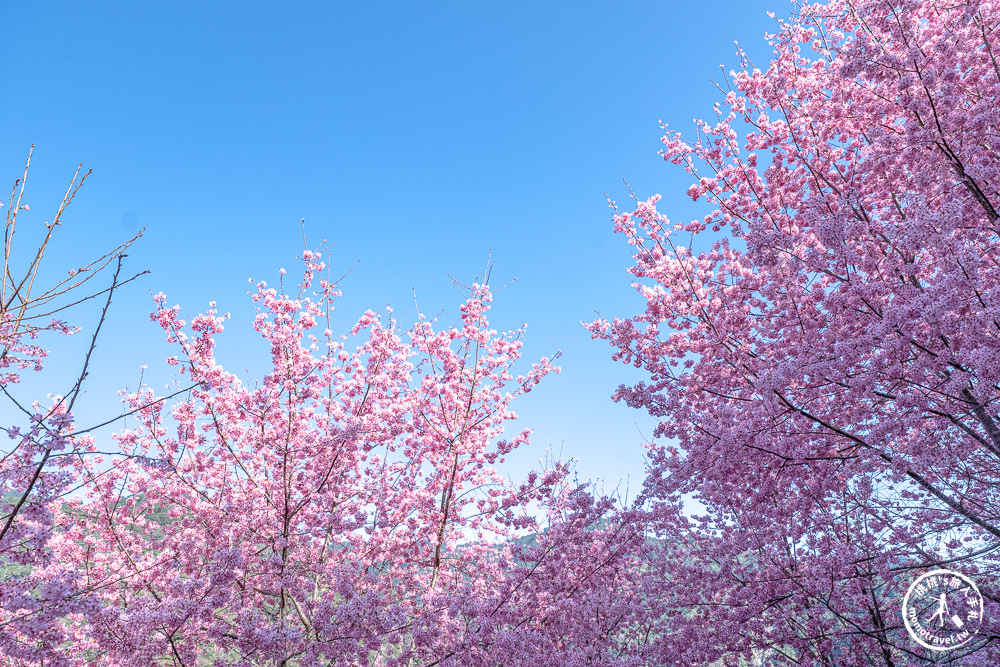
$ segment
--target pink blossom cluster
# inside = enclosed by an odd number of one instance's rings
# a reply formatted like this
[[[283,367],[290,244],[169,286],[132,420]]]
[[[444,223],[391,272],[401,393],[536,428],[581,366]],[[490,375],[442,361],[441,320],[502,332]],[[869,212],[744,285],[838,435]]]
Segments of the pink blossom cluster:
[[[615,503],[569,481],[567,466],[558,463],[516,485],[504,480],[493,467],[529,439],[529,430],[503,437],[514,418],[511,402],[558,368],[546,357],[518,375],[522,330],[499,335],[486,321],[493,295],[486,285],[473,285],[456,326],[439,330],[422,316],[408,331],[368,310],[346,336],[333,337],[330,313],[339,290],[324,280],[312,294],[315,277],[325,270],[319,253],[306,252],[303,280],[295,297],[260,282],[251,297],[259,310],[253,326],[270,347],[271,371],[250,387],[216,361],[215,348],[227,318],[212,309],[188,321],[158,293],[153,318],[180,352],[170,360],[193,386],[188,397],[168,407],[145,388],[125,396],[138,424],[114,435],[122,454],[76,471],[85,491],[49,506],[56,528],[44,544],[51,557],[20,582],[23,598],[44,599],[29,588],[44,579],[65,582],[56,594],[61,616],[34,615],[3,648],[13,659],[63,665],[238,664],[513,664],[636,664],[615,647],[633,642],[632,606],[619,595],[632,585],[629,575],[644,538],[635,517],[614,517]],[[534,536],[532,544],[517,541],[525,532]],[[529,503],[542,509],[542,517],[529,512]]]
[[[996,664],[1000,658],[994,641],[1000,628],[1000,427],[997,416],[1000,397],[1000,154],[996,151],[1000,127],[1000,5],[992,0],[952,2],[933,0],[833,0],[804,6],[770,38],[776,54],[764,72],[743,56],[743,69],[730,73],[715,123],[699,123],[696,140],[667,130],[661,155],[697,178],[687,194],[713,208],[703,219],[675,224],[657,210],[658,195],[615,215],[615,228],[634,246],[633,286],[647,301],[644,314],[590,323],[592,334],[611,343],[618,359],[649,372],[648,381],[619,389],[614,397],[659,419],[644,496],[655,535],[690,548],[662,562],[675,591],[663,664],[705,664],[734,657],[798,665],[925,664],[935,656],[910,640],[902,624],[901,601],[908,585],[921,571],[945,564],[976,578],[987,599],[987,617],[975,641],[948,656],[962,664]],[[708,511],[691,521],[677,510],[682,497],[698,499]]]

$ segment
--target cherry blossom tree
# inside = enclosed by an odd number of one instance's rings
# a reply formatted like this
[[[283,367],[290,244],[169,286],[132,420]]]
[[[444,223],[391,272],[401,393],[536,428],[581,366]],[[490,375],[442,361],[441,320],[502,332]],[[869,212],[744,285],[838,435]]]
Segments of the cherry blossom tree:
[[[382,316],[368,310],[345,336],[334,336],[330,311],[340,293],[318,251],[305,250],[303,279],[291,294],[260,281],[251,295],[259,310],[253,326],[270,348],[270,370],[258,383],[245,383],[221,366],[214,351],[227,317],[212,309],[188,320],[159,293],[153,317],[179,351],[168,361],[193,388],[187,398],[169,406],[145,388],[126,394],[127,408],[138,422],[115,435],[121,455],[82,470],[86,491],[64,502],[56,518],[57,532],[48,542],[55,562],[76,572],[75,587],[90,592],[91,607],[70,612],[60,620],[58,641],[39,642],[50,663],[135,665],[174,664],[318,665],[637,664],[629,649],[645,640],[635,634],[642,619],[620,594],[634,584],[635,562],[646,546],[639,516],[615,513],[615,502],[569,480],[567,467],[557,461],[518,485],[505,480],[494,469],[504,456],[529,441],[527,429],[506,437],[512,402],[557,369],[547,357],[517,375],[522,330],[498,335],[486,320],[493,294],[486,285],[471,285],[457,325],[439,329],[423,316],[404,333],[388,308]]]
[[[634,286],[647,302],[645,313],[589,324],[592,334],[616,347],[615,358],[649,372],[648,381],[619,389],[614,397],[659,419],[642,499],[659,537],[682,548],[658,558],[674,606],[662,616],[659,664],[708,664],[715,660],[819,665],[996,664],[1000,661],[1000,582],[998,576],[1000,537],[1000,215],[1000,112],[1000,5],[991,0],[832,0],[801,6],[770,40],[775,56],[763,72],[741,51],[742,67],[725,79],[716,122],[698,124],[696,139],[666,129],[661,156],[697,178],[687,194],[712,209],[702,219],[675,224],[657,210],[659,196],[636,201],[634,211],[615,213],[615,228],[635,248]],[[987,601],[984,623],[968,645],[941,654],[926,650],[909,638],[902,622],[901,598],[917,575],[939,566],[961,571],[975,579]],[[700,500],[706,513],[689,519],[679,509],[684,498]]]
[[[25,180],[15,184],[6,229],[0,390],[7,401],[2,428],[10,442],[0,453],[0,663],[14,665],[378,664],[383,665],[636,665],[650,635],[646,611],[621,593],[643,594],[634,573],[648,550],[641,511],[621,512],[618,502],[572,480],[570,466],[554,460],[519,484],[503,478],[494,468],[511,451],[528,443],[528,429],[508,436],[512,402],[557,368],[546,358],[517,375],[523,330],[499,335],[486,322],[493,293],[487,285],[471,285],[457,325],[440,329],[423,317],[405,332],[391,315],[366,312],[346,336],[333,336],[331,312],[339,292],[318,252],[303,252],[304,277],[293,295],[259,282],[251,295],[259,310],[253,326],[270,349],[270,373],[246,385],[218,364],[214,346],[227,318],[212,309],[187,321],[158,294],[152,319],[177,348],[178,391],[161,397],[145,387],[123,393],[128,426],[99,447],[93,432],[109,422],[81,427],[74,410],[114,293],[133,278],[120,277],[128,242],[43,290],[42,256],[86,175],[73,182],[32,258],[13,250]],[[25,371],[40,369],[49,352],[37,341],[42,334],[79,332],[53,315],[96,297],[102,300],[100,315],[78,373],[68,390],[31,404],[14,391]],[[83,285],[104,269],[114,272],[109,288],[86,294]]]
[[[139,235],[85,265],[69,271],[68,276],[54,279],[41,267],[63,215],[87,177],[78,169],[52,219],[34,228],[44,230],[38,243],[25,246],[19,238],[34,231],[18,218],[31,210],[23,197],[31,161],[30,151],[23,177],[15,182],[7,208],[0,299],[0,431],[4,432],[0,446],[0,655],[29,662],[40,657],[38,642],[58,643],[66,639],[57,622],[63,615],[89,607],[86,594],[74,585],[74,569],[53,560],[49,543],[55,534],[54,509],[79,477],[84,458],[94,444],[84,433],[76,432],[72,412],[88,373],[91,355],[115,291],[138,276],[124,278],[121,274],[125,252]],[[104,307],[78,372],[63,394],[42,402],[26,400],[15,391],[24,371],[41,371],[48,353],[37,340],[47,334],[71,334],[80,331],[57,317],[91,299],[101,299]],[[89,282],[106,270],[114,273],[109,287],[93,292]]]

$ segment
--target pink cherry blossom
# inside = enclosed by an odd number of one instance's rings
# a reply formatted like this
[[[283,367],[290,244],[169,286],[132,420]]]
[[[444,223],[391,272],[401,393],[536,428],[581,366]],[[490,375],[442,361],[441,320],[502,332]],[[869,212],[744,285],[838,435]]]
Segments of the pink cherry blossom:
[[[676,224],[658,211],[659,196],[636,201],[634,212],[615,212],[615,228],[634,247],[633,286],[647,301],[645,313],[589,324],[592,334],[613,344],[617,359],[648,371],[648,381],[619,389],[614,397],[659,419],[644,496],[656,536],[682,550],[667,549],[658,566],[671,583],[659,664],[693,664],[766,658],[774,664],[925,664],[935,657],[910,639],[901,622],[901,598],[917,574],[944,563],[975,578],[988,600],[986,621],[974,642],[950,655],[961,664],[996,664],[1000,613],[996,545],[1000,544],[1000,433],[1000,274],[998,129],[1000,5],[990,0],[948,3],[931,0],[834,0],[802,5],[771,39],[776,55],[764,72],[743,55],[743,67],[729,74],[715,121],[698,125],[697,140],[666,129],[662,156],[697,179],[687,194],[714,209],[702,219]],[[691,519],[679,513],[678,500],[689,495],[704,504],[708,514]]]

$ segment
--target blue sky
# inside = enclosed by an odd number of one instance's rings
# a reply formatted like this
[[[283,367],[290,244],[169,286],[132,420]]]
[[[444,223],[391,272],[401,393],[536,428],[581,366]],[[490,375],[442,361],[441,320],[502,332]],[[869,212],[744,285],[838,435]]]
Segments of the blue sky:
[[[309,241],[332,240],[335,275],[358,263],[345,282],[336,321],[345,332],[364,309],[390,305],[404,321],[412,320],[414,290],[422,312],[453,322],[461,297],[447,275],[472,283],[492,253],[494,286],[517,280],[495,298],[492,325],[506,330],[528,323],[524,363],[562,349],[562,371],[515,405],[523,426],[536,429],[532,447],[510,458],[506,471],[518,479],[549,448],[577,462],[580,477],[603,479],[608,489],[627,477],[633,494],[643,475],[641,440],[651,434],[651,419],[608,398],[618,384],[642,379],[636,370],[611,361],[611,347],[591,340],[579,321],[636,313],[644,306],[629,286],[630,246],[613,232],[604,192],[627,207],[625,180],[643,198],[662,192],[661,210],[680,221],[704,214],[684,194],[691,177],[659,158],[660,119],[686,132],[722,98],[709,79],[736,66],[735,40],[762,66],[771,54],[763,33],[777,29],[767,11],[786,17],[792,6],[783,0],[714,2],[540,3],[219,3],[193,2],[17,3],[7,7],[0,57],[7,95],[0,112],[0,201],[22,169],[30,144],[36,147],[27,191],[22,244],[50,218],[78,162],[95,172],[69,210],[49,258],[53,269],[75,266],[146,227],[129,260],[132,271],[150,270],[115,301],[77,417],[84,424],[115,414],[118,388],[135,387],[141,363],[155,388],[171,378],[162,360],[170,351],[149,319],[150,293],[161,291],[192,315],[214,300],[233,316],[220,340],[220,359],[237,372],[260,370],[263,350],[254,339],[248,277],[275,282],[281,266],[294,275],[304,217]],[[80,360],[79,343],[53,356],[49,384],[25,383],[22,398],[42,389],[61,393]],[[72,320],[86,329],[95,313],[81,310]]]

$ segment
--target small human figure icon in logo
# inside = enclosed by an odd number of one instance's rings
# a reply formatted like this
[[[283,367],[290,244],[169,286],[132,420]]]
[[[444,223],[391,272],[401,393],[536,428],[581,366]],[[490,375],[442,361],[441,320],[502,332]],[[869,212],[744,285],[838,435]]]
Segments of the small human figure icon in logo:
[[[930,620],[933,621],[935,617],[940,619],[940,625],[943,626],[944,622],[944,616],[947,612],[946,594],[942,592],[939,597],[938,609],[935,613]]]

